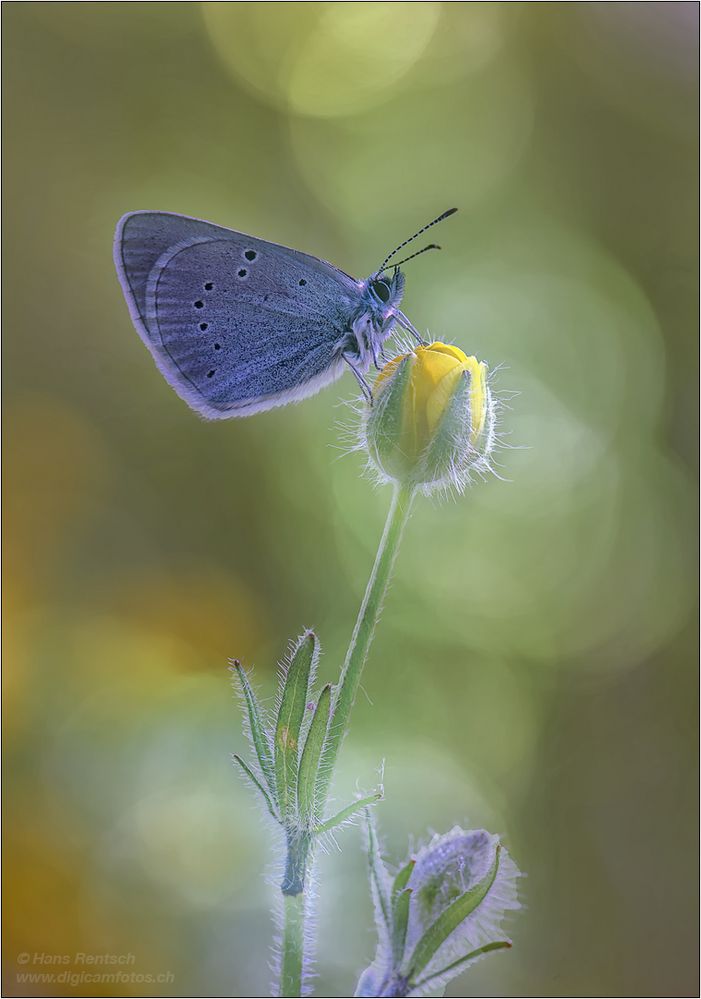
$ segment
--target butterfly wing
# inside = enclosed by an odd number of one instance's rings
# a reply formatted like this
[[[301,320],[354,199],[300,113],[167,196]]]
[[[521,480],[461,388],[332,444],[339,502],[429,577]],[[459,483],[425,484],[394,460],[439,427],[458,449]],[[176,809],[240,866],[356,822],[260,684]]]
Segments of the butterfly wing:
[[[360,285],[335,267],[312,256],[205,222],[167,213],[138,212],[125,216],[118,227],[115,243],[115,264],[137,329],[170,385],[197,411],[211,419],[246,415],[313,394],[343,372],[341,352],[360,302]]]

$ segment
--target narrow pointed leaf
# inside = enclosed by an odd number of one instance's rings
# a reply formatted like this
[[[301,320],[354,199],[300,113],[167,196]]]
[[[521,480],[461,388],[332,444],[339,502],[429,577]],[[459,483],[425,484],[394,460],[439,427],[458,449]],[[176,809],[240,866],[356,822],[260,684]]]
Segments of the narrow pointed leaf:
[[[383,794],[378,791],[354,802],[342,809],[326,821],[316,826],[315,833],[319,834],[327,832],[346,822],[361,812],[366,808],[383,798]]]
[[[371,889],[376,915],[375,920],[378,932],[380,949],[384,949],[388,959],[391,953],[392,921],[390,890],[390,880],[388,872],[382,857],[374,819],[370,810],[366,807],[367,839],[367,848],[370,873]]]
[[[503,949],[508,949],[512,947],[511,941],[494,941],[476,949],[442,969],[417,982],[411,984],[412,989],[430,987],[432,983],[436,983],[445,976],[454,977],[476,960],[490,952]]]
[[[298,784],[298,801],[300,820],[307,827],[315,816],[316,790],[318,771],[327,731],[329,719],[332,687],[328,683],[322,690],[307,734],[300,762]]]
[[[269,735],[263,722],[262,713],[256,697],[244,669],[238,660],[232,660],[232,666],[235,671],[239,681],[245,702],[251,739],[263,775],[270,791],[271,795],[276,796],[276,787],[273,755]]]
[[[405,888],[399,892],[394,901],[393,908],[392,946],[394,961],[396,966],[400,965],[404,949],[409,915],[409,909],[412,893],[412,888]]]
[[[317,655],[317,639],[313,632],[308,631],[301,637],[292,653],[289,664],[284,674],[275,734],[275,764],[277,795],[282,816],[290,819],[296,810],[300,730],[306,706],[309,685]]]
[[[495,881],[499,866],[500,844],[496,848],[494,863],[483,879],[459,897],[442,912],[417,943],[409,965],[410,977],[415,977],[426,966],[449,936],[483,901]]]
[[[412,858],[409,862],[400,869],[395,877],[392,888],[392,899],[394,904],[399,893],[404,890],[408,883],[415,866],[416,861]]]
[[[277,821],[279,821],[273,802],[268,792],[261,782],[255,774],[242,758],[235,754],[233,757],[234,762],[238,765],[246,777],[251,783],[261,794],[272,817]]]

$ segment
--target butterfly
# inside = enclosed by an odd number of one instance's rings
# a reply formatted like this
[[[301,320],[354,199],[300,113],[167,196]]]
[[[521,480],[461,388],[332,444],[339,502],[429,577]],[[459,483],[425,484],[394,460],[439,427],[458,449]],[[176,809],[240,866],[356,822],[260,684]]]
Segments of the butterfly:
[[[329,263],[311,255],[194,218],[169,212],[138,211],[125,214],[117,226],[114,245],[115,265],[134,326],[151,353],[161,373],[177,394],[202,416],[212,419],[245,416],[308,397],[338,378],[347,367],[353,372],[366,396],[372,397],[364,375],[372,363],[379,368],[383,344],[398,324],[422,342],[422,338],[400,309],[406,279],[399,266],[429,249],[440,249],[433,243],[397,263],[390,263],[401,249],[426,230],[456,212],[450,209],[398,245],[367,279],[359,281]]]

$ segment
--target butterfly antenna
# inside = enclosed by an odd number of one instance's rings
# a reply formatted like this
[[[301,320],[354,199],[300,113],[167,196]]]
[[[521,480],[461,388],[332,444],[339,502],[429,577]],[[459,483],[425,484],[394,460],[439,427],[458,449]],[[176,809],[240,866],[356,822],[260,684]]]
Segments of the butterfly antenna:
[[[391,265],[396,268],[422,254],[425,252],[432,250],[439,250],[442,248],[437,244],[433,243],[426,246],[407,257]]]
[[[385,259],[376,273],[381,274],[391,259],[404,247],[433,226],[444,220],[457,212],[458,208],[451,208],[440,215],[427,224],[422,227],[410,237],[399,244]]]

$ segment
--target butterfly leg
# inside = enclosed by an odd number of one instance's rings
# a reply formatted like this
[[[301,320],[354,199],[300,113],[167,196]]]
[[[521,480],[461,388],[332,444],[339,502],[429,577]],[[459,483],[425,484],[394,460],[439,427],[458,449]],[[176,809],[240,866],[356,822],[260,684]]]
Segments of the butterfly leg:
[[[395,317],[400,326],[410,333],[416,340],[419,345],[425,345],[426,342],[418,331],[403,313],[400,310],[396,310]]]
[[[373,399],[371,387],[369,385],[361,372],[352,361],[347,353],[342,353],[343,360],[344,360],[352,372],[358,382],[364,396],[369,405],[372,405]]]
[[[384,349],[376,344],[372,339],[371,342],[371,346],[374,366],[379,371],[381,368],[380,359],[385,360],[385,356]]]

